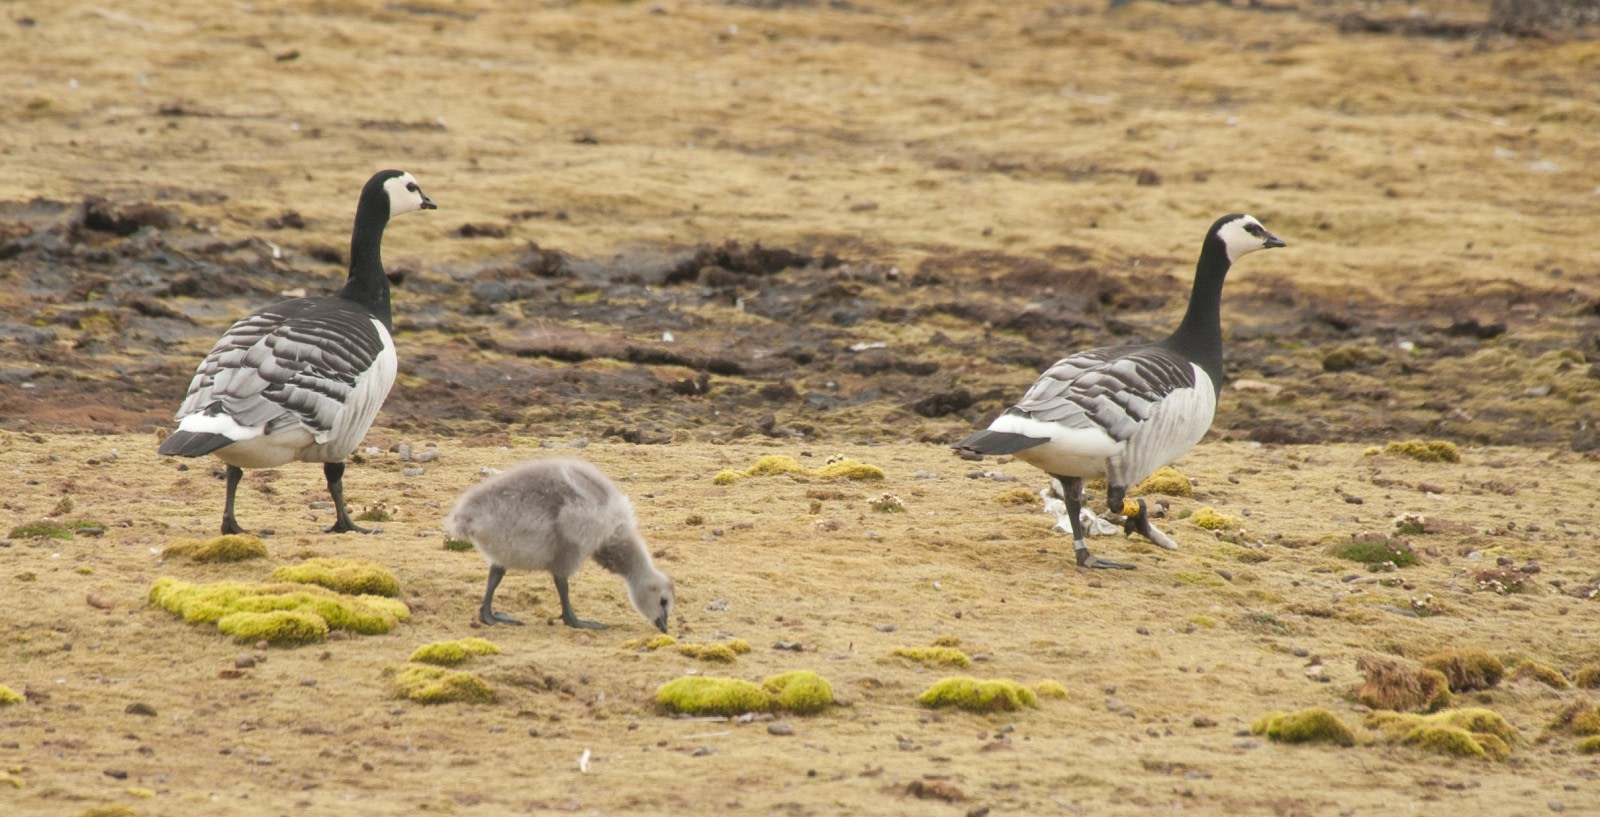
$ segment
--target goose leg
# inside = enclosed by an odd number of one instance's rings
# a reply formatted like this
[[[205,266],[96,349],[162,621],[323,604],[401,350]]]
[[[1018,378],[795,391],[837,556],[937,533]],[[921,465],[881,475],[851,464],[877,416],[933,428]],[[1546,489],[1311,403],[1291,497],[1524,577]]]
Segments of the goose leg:
[[[1087,547],[1084,528],[1081,518],[1083,479],[1074,477],[1054,477],[1057,489],[1067,507],[1068,515],[1073,537],[1076,562],[1079,567],[1095,569],[1117,569],[1128,570],[1135,569],[1134,565],[1110,561],[1093,555]]]
[[[221,526],[221,531],[223,535],[240,534],[246,533],[237,523],[234,512],[236,492],[243,475],[242,469],[232,465],[227,465],[225,469],[226,475],[226,490],[225,509]]]
[[[1143,499],[1129,500],[1125,499],[1126,486],[1110,486],[1108,490],[1108,504],[1111,510],[1124,516],[1124,533],[1130,535],[1136,532],[1144,536],[1160,547],[1171,550],[1177,549],[1177,543],[1157,528],[1150,522],[1147,505]]]
[[[355,532],[372,534],[373,530],[355,525],[348,514],[342,488],[342,478],[346,465],[342,462],[329,462],[324,464],[324,471],[328,490],[334,502],[336,511],[336,521],[334,525],[324,529],[324,532],[335,533]]]
[[[487,587],[479,612],[479,621],[486,625],[507,624],[520,626],[524,623],[503,613],[492,611],[492,600],[497,587],[505,573],[504,567],[497,565],[491,565],[489,570]]]
[[[597,622],[582,620],[577,618],[570,603],[568,583],[566,577],[555,575],[554,580],[562,610],[562,622],[570,627],[588,629],[606,629],[607,625]]]

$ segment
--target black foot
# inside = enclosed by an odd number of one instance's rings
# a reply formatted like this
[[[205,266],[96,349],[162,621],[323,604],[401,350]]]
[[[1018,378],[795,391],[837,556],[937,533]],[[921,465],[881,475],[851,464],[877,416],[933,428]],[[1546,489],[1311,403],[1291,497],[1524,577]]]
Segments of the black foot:
[[[323,528],[323,533],[343,533],[352,532],[366,534],[373,534],[378,532],[376,529],[366,528],[356,525],[350,521],[343,523],[339,523]]]
[[[1105,569],[1128,570],[1136,569],[1136,565],[1111,561],[1093,555],[1086,549],[1077,549],[1076,554],[1076,560],[1079,567],[1091,569]]]
[[[244,534],[247,532],[232,519],[225,519],[221,527],[221,533],[224,535],[239,535]]]
[[[579,619],[574,616],[563,616],[562,620],[565,625],[569,627],[584,629],[592,629],[599,630],[608,628],[607,624]]]
[[[523,626],[523,622],[513,618],[503,613],[488,611],[480,611],[479,617],[479,621],[486,625],[493,626],[499,624],[505,624],[517,626]]]

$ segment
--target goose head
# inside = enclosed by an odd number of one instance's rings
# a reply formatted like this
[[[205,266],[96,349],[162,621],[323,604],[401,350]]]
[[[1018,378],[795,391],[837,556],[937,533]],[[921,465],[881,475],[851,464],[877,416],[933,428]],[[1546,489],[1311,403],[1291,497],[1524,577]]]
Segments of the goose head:
[[[412,211],[436,209],[436,205],[421,189],[414,177],[407,172],[396,170],[386,170],[375,175],[369,185],[375,182],[380,185],[388,201],[388,213],[390,218]]]
[[[1244,214],[1233,214],[1222,217],[1213,225],[1212,233],[1224,248],[1230,263],[1236,262],[1243,255],[1262,249],[1286,247],[1286,243],[1266,230],[1258,220],[1252,216]]]

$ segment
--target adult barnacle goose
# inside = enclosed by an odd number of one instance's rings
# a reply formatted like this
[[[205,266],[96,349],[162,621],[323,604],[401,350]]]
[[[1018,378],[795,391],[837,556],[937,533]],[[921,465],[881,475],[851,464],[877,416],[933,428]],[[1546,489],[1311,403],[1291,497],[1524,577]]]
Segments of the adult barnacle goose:
[[[1250,215],[1232,214],[1217,219],[1205,236],[1186,313],[1177,330],[1156,343],[1092,349],[1062,358],[1044,372],[1022,398],[984,429],[955,444],[958,450],[994,455],[1011,454],[1051,475],[1054,489],[1066,504],[1078,565],[1090,568],[1133,569],[1132,565],[1102,559],[1089,553],[1081,515],[1083,483],[1088,478],[1105,477],[1108,483],[1108,507],[1125,518],[1125,532],[1138,532],[1169,550],[1177,545],[1150,523],[1145,502],[1125,500],[1126,489],[1185,453],[1203,438],[1213,418],[1223,373],[1220,297],[1226,274],[1233,262],[1255,250],[1286,246]]]
[[[226,464],[226,499],[221,532],[243,533],[234,516],[236,490],[246,468],[270,468],[292,461],[321,462],[338,517],[329,532],[367,531],[351,522],[341,490],[345,459],[361,442],[396,378],[397,362],[393,341],[389,284],[381,260],[381,241],[388,219],[405,212],[436,207],[409,173],[389,169],[373,175],[361,191],[352,236],[347,283],[336,295],[294,298],[261,308],[230,326],[199,365],[177,415],[178,429],[159,446],[160,455],[192,457],[214,454]]]

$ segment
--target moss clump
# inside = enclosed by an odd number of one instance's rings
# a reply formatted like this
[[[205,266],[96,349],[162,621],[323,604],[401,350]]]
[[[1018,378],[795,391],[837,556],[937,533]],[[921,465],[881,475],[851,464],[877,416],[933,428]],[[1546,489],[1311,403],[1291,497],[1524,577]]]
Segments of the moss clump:
[[[806,470],[796,460],[791,457],[783,455],[770,455],[762,457],[745,472],[745,476],[775,476],[787,474],[806,475]]]
[[[1567,689],[1571,687],[1570,683],[1560,671],[1546,665],[1531,661],[1522,661],[1513,672],[1513,680],[1532,680],[1545,685],[1554,689]]]
[[[725,469],[720,471],[714,476],[712,481],[714,485],[730,485],[735,483],[745,476],[743,473],[730,469]]]
[[[1363,673],[1365,681],[1356,691],[1356,698],[1371,708],[1400,711],[1415,710],[1434,711],[1449,705],[1451,695],[1447,679],[1436,670],[1426,669],[1417,671],[1390,660],[1371,657],[1363,657],[1357,660],[1357,669]]]
[[[1225,530],[1238,528],[1243,522],[1240,518],[1221,513],[1210,507],[1204,507],[1197,510],[1189,517],[1189,521],[1196,526],[1206,530]]]
[[[435,666],[415,664],[401,669],[394,677],[394,691],[396,697],[426,704],[434,704],[455,702],[474,703],[485,703],[495,700],[495,691],[484,679],[470,673]]]
[[[301,644],[320,640],[327,635],[329,628],[326,618],[307,612],[277,610],[268,612],[237,612],[226,615],[217,621],[218,631],[231,636],[241,643],[252,643],[264,641],[274,644]]]
[[[1352,746],[1355,742],[1355,734],[1336,716],[1324,708],[1312,708],[1295,713],[1274,712],[1262,717],[1252,727],[1252,733],[1266,736],[1270,740],[1287,743],[1330,742],[1342,746]]]
[[[657,705],[674,712],[695,715],[736,715],[748,712],[768,712],[774,704],[774,697],[757,684],[738,679],[690,676],[671,680],[659,687],[656,694]]]
[[[1047,679],[1040,681],[1033,686],[1033,690],[1038,697],[1042,698],[1067,699],[1069,694],[1063,685],[1056,681]]]
[[[822,711],[833,704],[835,697],[830,683],[815,673],[804,669],[770,676],[763,680],[761,687],[775,698],[776,708],[797,714],[810,714]]]
[[[25,699],[22,695],[3,685],[0,685],[0,706],[8,706],[23,703]]]
[[[715,662],[730,663],[736,660],[736,653],[725,644],[680,644],[677,649],[680,654],[700,660]]]
[[[1581,754],[1589,755],[1600,754],[1600,737],[1591,737],[1582,741],[1578,744],[1577,749]]]
[[[117,804],[112,805],[92,807],[79,813],[76,817],[141,817],[139,812],[127,806]]]
[[[678,644],[677,639],[669,635],[661,634],[653,636],[649,636],[632,639],[622,643],[621,647],[625,649],[636,649],[644,651],[653,651]]]
[[[398,622],[409,618],[409,609],[398,600],[375,596],[348,596],[321,587],[289,583],[261,584],[236,582],[193,584],[162,577],[153,584],[148,596],[151,603],[182,617],[190,623],[219,623],[224,617],[238,613],[302,612],[320,617],[328,629],[341,629],[364,634],[388,633]],[[241,622],[234,627],[249,626]]]
[[[813,472],[812,476],[827,479],[844,479],[854,481],[882,481],[886,479],[886,473],[879,467],[849,459],[845,459],[831,463]]]
[[[970,665],[971,659],[965,652],[950,646],[934,646],[932,647],[896,647],[891,652],[891,656],[906,658],[929,666],[938,665],[961,667],[966,667]]]
[[[1329,553],[1335,557],[1370,565],[1379,565],[1391,563],[1398,567],[1414,566],[1420,562],[1411,545],[1403,540],[1379,535],[1362,534],[1352,536],[1350,540],[1334,544],[1329,549]]]
[[[471,550],[475,547],[470,541],[448,538],[443,543],[443,549],[454,552],[462,552]]]
[[[1458,727],[1423,725],[1412,730],[1403,738],[1402,743],[1435,753],[1465,757],[1487,757],[1487,752],[1484,746],[1466,730]]]
[[[183,557],[197,563],[214,563],[235,562],[258,558],[266,558],[268,553],[265,543],[258,537],[251,535],[224,535],[207,540],[189,539],[176,540],[161,552],[164,559]]]
[[[1008,679],[980,680],[968,677],[948,677],[934,683],[917,700],[924,705],[935,708],[953,706],[969,711],[982,713],[1019,710],[1025,707],[1037,707],[1037,696],[1034,691]]]
[[[1406,457],[1423,462],[1438,462],[1459,463],[1461,459],[1459,451],[1455,445],[1447,441],[1426,441],[1412,440],[1403,442],[1392,442],[1385,446],[1383,453]]]
[[[1502,663],[1492,655],[1478,648],[1467,647],[1442,650],[1423,659],[1423,666],[1440,672],[1446,677],[1453,692],[1463,692],[1490,688],[1499,683],[1505,673]]]
[[[994,495],[992,498],[996,503],[1009,506],[1030,507],[1039,504],[1039,497],[1037,493],[1026,489],[1013,489]]]
[[[1194,497],[1193,487],[1189,479],[1170,466],[1164,466],[1129,490],[1128,495],[1134,497],[1146,495],[1163,495],[1177,497]]]
[[[496,654],[501,652],[499,647],[485,639],[475,637],[451,641],[434,642],[417,647],[408,660],[413,662],[445,666],[455,666],[474,656]]]
[[[1579,688],[1588,689],[1600,688],[1600,664],[1590,664],[1581,668],[1574,674],[1573,685]]]
[[[15,526],[9,532],[8,537],[14,539],[30,539],[45,538],[65,540],[71,540],[74,536],[71,527],[54,520],[45,519]]]
[[[385,568],[374,562],[356,559],[313,558],[296,565],[279,567],[272,573],[275,580],[322,586],[340,593],[355,595],[397,596],[399,592],[398,580]]]

